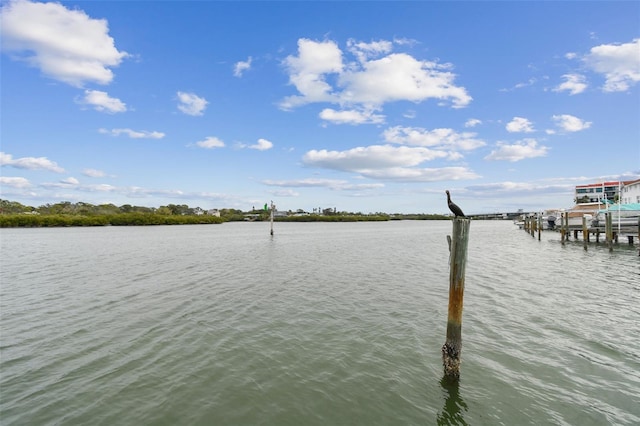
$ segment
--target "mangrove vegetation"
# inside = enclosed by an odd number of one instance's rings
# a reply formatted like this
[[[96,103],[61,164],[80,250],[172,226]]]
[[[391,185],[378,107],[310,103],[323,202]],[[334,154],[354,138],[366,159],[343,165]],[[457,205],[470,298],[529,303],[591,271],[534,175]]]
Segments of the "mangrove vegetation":
[[[205,210],[199,207],[192,208],[186,205],[169,204],[158,208],[137,206],[127,204],[120,206],[109,204],[95,205],[83,202],[74,203],[67,201],[35,207],[24,205],[18,202],[0,199],[0,227],[60,227],[83,226],[132,226],[198,224],[216,224],[237,221],[270,221],[271,211],[253,208],[246,212],[236,209],[219,209]],[[448,216],[429,214],[399,214],[373,213],[369,214],[344,212],[338,212],[334,209],[327,209],[321,212],[319,208],[317,213],[309,214],[301,210],[276,213],[274,220],[280,222],[347,222],[405,220],[447,220]]]

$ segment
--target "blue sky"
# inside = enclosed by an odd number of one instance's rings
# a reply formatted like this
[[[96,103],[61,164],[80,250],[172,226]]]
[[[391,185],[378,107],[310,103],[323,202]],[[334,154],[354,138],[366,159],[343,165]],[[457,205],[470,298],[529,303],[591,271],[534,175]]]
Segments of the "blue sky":
[[[2,1],[1,124],[1,198],[36,206],[62,201],[125,204],[156,207],[172,203],[211,208],[251,209],[272,200],[280,210],[327,208],[356,212],[447,213],[445,188],[466,213],[497,212],[572,207],[574,185],[640,177],[640,2],[355,2],[71,1],[57,2]]]

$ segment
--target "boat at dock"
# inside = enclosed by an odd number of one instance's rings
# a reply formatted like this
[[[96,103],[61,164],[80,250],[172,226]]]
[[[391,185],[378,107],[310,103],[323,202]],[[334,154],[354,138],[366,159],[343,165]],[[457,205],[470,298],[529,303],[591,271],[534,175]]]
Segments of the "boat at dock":
[[[617,226],[618,224],[623,227],[628,226],[637,226],[640,219],[640,203],[632,203],[628,204],[620,204],[607,206],[610,208],[598,210],[591,223],[592,226],[604,226],[606,213],[610,213],[613,226]]]
[[[569,228],[582,226],[583,217],[586,218],[587,225],[591,225],[592,220],[596,217],[597,213],[601,210],[606,209],[606,204],[599,202],[591,202],[587,203],[582,203],[578,204],[563,213],[567,215]]]

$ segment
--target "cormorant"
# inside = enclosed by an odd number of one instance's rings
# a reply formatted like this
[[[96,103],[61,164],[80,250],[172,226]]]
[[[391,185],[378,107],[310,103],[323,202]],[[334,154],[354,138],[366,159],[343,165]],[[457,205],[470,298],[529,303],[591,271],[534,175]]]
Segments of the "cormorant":
[[[451,211],[455,216],[456,217],[465,217],[464,213],[462,211],[459,206],[452,202],[451,199],[450,195],[449,190],[446,190],[447,200],[448,206]]]

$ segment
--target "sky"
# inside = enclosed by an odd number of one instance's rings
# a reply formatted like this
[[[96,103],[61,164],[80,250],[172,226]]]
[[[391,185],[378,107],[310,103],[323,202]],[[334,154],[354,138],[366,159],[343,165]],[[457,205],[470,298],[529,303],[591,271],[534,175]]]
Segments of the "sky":
[[[249,210],[273,201],[278,210],[321,209],[368,213],[448,213],[445,189],[466,214],[525,211],[572,207],[575,185],[640,178],[640,2],[346,1],[77,1],[47,2],[2,0],[1,4],[0,198],[34,206],[65,201],[154,207],[182,203],[192,207]]]

